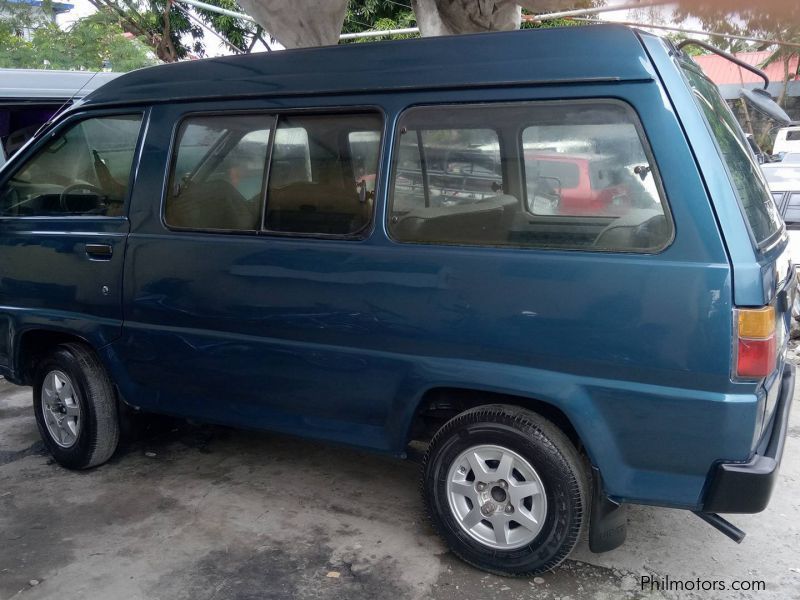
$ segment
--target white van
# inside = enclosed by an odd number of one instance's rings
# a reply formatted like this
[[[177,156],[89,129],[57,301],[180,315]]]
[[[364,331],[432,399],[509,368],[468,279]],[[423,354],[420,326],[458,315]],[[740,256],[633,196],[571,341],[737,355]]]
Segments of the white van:
[[[73,103],[112,79],[121,75],[117,73],[78,71],[63,71],[20,69],[0,69],[0,167],[18,149],[31,138],[41,125],[50,119],[53,114],[68,103]]]
[[[800,152],[800,126],[792,126],[790,127],[785,127],[778,130],[772,153],[775,155],[783,153],[793,153]]]

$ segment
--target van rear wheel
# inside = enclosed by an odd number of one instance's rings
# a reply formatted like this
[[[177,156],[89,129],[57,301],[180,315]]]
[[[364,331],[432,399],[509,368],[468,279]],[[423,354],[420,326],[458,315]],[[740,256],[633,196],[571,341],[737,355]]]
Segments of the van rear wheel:
[[[59,464],[70,469],[84,469],[94,467],[107,461],[117,448],[119,437],[119,426],[115,393],[108,375],[96,356],[87,346],[75,343],[66,343],[58,346],[37,365],[34,376],[33,401],[35,415],[40,434],[47,448]]]
[[[566,435],[552,423],[534,412],[507,405],[489,405],[475,408],[460,414],[444,425],[433,438],[423,464],[423,493],[433,525],[455,554],[474,566],[496,574],[516,576],[534,575],[553,569],[564,560],[576,545],[588,516],[588,483],[584,462]]]

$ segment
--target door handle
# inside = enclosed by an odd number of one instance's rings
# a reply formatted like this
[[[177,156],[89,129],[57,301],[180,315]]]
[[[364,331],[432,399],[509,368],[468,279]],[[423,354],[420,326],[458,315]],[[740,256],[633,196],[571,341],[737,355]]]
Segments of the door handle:
[[[85,250],[88,257],[95,260],[108,260],[112,257],[113,251],[113,247],[109,244],[103,244],[87,243],[85,246]]]

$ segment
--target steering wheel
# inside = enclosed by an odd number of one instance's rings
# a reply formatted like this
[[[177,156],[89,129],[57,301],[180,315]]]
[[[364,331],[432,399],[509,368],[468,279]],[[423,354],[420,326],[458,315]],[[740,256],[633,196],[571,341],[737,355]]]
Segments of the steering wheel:
[[[84,191],[89,193],[80,195],[94,195],[98,201],[97,209],[99,207],[101,198],[105,197],[105,192],[97,186],[86,182],[80,182],[69,185],[63,189],[59,197],[59,203],[63,212],[70,212],[67,204],[69,196],[74,192],[80,190]]]

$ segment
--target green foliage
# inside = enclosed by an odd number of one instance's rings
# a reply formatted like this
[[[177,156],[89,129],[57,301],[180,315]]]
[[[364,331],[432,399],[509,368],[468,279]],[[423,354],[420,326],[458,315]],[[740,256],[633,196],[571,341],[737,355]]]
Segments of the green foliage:
[[[576,26],[581,26],[589,24],[587,21],[564,18],[539,21],[526,21],[524,16],[532,14],[530,10],[523,9],[523,21],[521,25],[521,29],[541,29]],[[576,0],[570,9],[581,9],[598,7],[606,4],[606,0]],[[544,12],[554,12],[552,11],[541,11]]]
[[[688,45],[683,48],[683,51],[690,56],[698,56],[710,53],[700,46]],[[685,40],[691,37],[683,33],[668,33],[665,37],[671,40],[676,45]]]
[[[562,18],[560,19],[553,19],[541,21],[523,21],[521,25],[521,29],[541,29],[576,26],[583,26],[589,23],[585,21],[579,21],[567,18]]]
[[[256,26],[249,22],[229,16],[197,9],[197,12],[205,23],[234,46],[242,50],[246,50],[252,42],[254,37],[257,33]],[[244,11],[240,8],[235,0],[203,0],[206,2],[225,9],[240,13]]]
[[[109,61],[114,71],[126,71],[154,64],[158,62],[145,45],[138,40],[125,37],[121,28],[116,24],[106,22],[101,15],[94,15],[80,20],[67,30],[62,30],[52,22],[31,20],[27,14],[18,18],[6,11],[6,18],[0,21],[0,67],[17,68],[84,69],[94,71],[102,69],[104,61]],[[24,28],[33,33],[28,41],[19,35]]]
[[[203,24],[212,30],[217,32],[221,38],[229,43],[232,51],[245,51],[257,33],[256,27],[252,23],[232,17],[198,9],[193,10],[197,20],[190,18],[190,10],[181,4],[164,0],[88,0],[110,20],[116,21],[123,30],[133,34],[150,46],[162,61],[171,62],[188,57],[191,53],[202,57],[205,53]],[[205,0],[207,3],[238,12],[242,12],[235,0]]]
[[[411,0],[350,0],[342,29],[342,33],[351,33],[374,30],[386,30],[416,27],[416,19],[411,7]],[[567,19],[557,19],[535,23],[523,21],[521,28],[528,29],[584,25],[584,22]],[[415,37],[415,35],[389,35],[380,37],[348,40],[352,43],[390,39],[401,39]],[[589,8],[604,5],[606,0],[576,0],[573,8]]]
[[[342,33],[353,33],[372,30],[389,30],[416,27],[416,17],[410,8],[410,0],[350,0],[348,6],[342,29]],[[388,35],[374,38],[361,38],[357,40],[347,40],[353,43],[389,39],[403,39],[417,36],[411,35]]]

